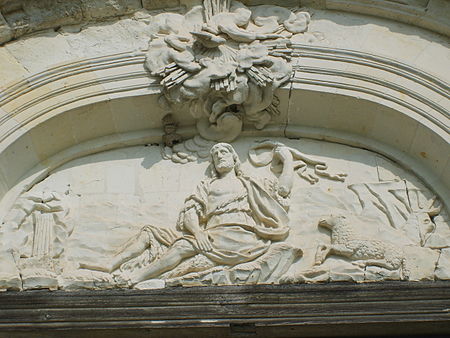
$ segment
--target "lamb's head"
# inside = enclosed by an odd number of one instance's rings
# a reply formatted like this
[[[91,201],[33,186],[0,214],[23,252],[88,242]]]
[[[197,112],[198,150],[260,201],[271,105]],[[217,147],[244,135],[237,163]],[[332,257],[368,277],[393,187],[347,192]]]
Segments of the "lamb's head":
[[[332,230],[335,226],[340,224],[346,221],[346,216],[341,214],[332,214],[330,215],[324,216],[320,218],[318,225],[322,227],[324,227],[330,230]]]

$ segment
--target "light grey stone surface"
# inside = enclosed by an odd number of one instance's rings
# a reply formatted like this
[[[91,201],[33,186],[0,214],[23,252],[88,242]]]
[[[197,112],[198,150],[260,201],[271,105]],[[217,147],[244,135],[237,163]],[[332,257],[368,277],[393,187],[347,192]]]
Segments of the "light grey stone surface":
[[[4,291],[5,290],[18,290],[22,289],[22,283],[19,271],[14,259],[12,251],[5,251],[0,253],[0,261],[2,268],[0,272],[0,289]]]
[[[397,167],[384,166],[385,172],[394,172],[405,181],[379,182],[378,169],[373,163],[381,164],[380,155],[340,145],[318,141],[278,139],[270,140],[251,137],[237,140],[234,144],[242,163],[239,170],[261,184],[259,193],[254,196],[240,185],[240,179],[210,179],[208,159],[174,163],[173,158],[163,159],[158,146],[125,148],[86,157],[67,163],[18,200],[2,226],[1,239],[11,244],[22,279],[19,286],[24,289],[42,288],[71,290],[133,287],[141,289],[175,286],[275,283],[307,283],[349,281],[356,282],[390,280],[432,280],[446,275],[446,251],[424,247],[423,236],[443,236],[448,223],[442,222],[438,228],[433,219],[446,219],[446,209],[436,207],[432,217],[418,207],[429,208],[440,203],[414,176]],[[227,228],[219,224],[240,224],[238,218],[245,215],[247,209],[253,214],[243,226],[255,237],[238,245],[247,248],[249,256],[244,260],[244,252],[231,250],[227,263],[222,260],[220,245],[231,245],[237,240],[227,236]],[[250,201],[263,196],[276,209],[264,208],[267,217],[279,220],[267,230],[259,230],[255,222],[260,212]],[[214,166],[233,168],[237,159],[224,147],[226,154],[214,160]],[[4,288],[17,288],[13,273],[5,277]],[[422,212],[428,221],[423,228],[416,213]],[[196,230],[186,223],[192,221],[203,230]],[[219,240],[218,249],[209,246],[214,240]],[[241,192],[247,191],[245,197],[234,199]],[[414,189],[405,188],[414,181]],[[210,234],[204,239],[200,233]],[[56,191],[51,194],[41,191]]]
[[[172,0],[168,1],[156,0],[97,0],[93,1],[77,0],[68,0],[61,2],[54,0],[32,0],[28,1],[19,0],[17,1],[3,1],[0,5],[0,11],[6,19],[8,24],[0,27],[0,34],[3,38],[0,43],[8,42],[12,37],[19,38],[25,34],[45,29],[56,29],[61,26],[117,18],[143,10],[154,12],[169,9],[180,11],[203,3],[199,0]],[[364,0],[363,3],[354,0],[344,1],[330,0],[326,1],[320,0],[306,0],[300,1],[285,0],[276,2],[276,5],[288,8],[299,6],[353,12],[388,18],[423,27],[444,34],[449,34],[449,3],[445,0],[438,0],[424,1],[418,0],[406,1],[402,0],[394,1]],[[266,0],[253,1],[247,0],[243,4],[250,6],[265,5],[273,5],[272,1]],[[420,20],[414,19],[420,16]]]
[[[54,1],[0,2],[4,20],[0,17],[1,39],[18,38],[0,47],[0,229],[6,269],[0,276],[3,289],[105,289],[119,287],[154,288],[162,286],[276,283],[311,283],[332,281],[431,280],[446,277],[447,251],[450,244],[449,216],[446,207],[450,174],[447,84],[448,42],[443,36],[398,22],[420,13],[422,27],[444,27],[426,13],[444,7],[437,1],[350,1],[300,2],[311,7],[276,7],[265,1],[233,2],[229,10],[208,2],[173,1],[170,11],[157,1],[68,1],[60,6]],[[153,259],[166,254],[176,241],[160,238],[167,229],[184,238],[176,228],[178,214],[183,217],[184,199],[192,194],[196,184],[209,177],[208,161],[211,146],[222,140],[233,142],[248,176],[263,182],[265,193],[276,193],[283,208],[290,204],[288,220],[289,235],[281,240],[271,238],[265,255],[220,266],[206,258],[186,257],[153,273]],[[136,258],[123,254],[130,243],[140,243],[145,247]],[[231,189],[230,195],[238,195],[240,185],[232,183],[218,190]],[[373,11],[394,21],[348,13],[353,12],[369,14]],[[207,241],[192,239],[199,251],[208,249]],[[110,262],[118,261],[109,269],[98,269],[101,262]],[[240,86],[230,85],[237,76],[242,82]],[[253,214],[256,209],[238,204],[242,208]],[[231,197],[222,207],[236,205]],[[344,229],[345,236],[337,235],[339,226]],[[166,101],[180,104],[177,110]]]
[[[438,279],[445,280],[449,280],[450,278],[450,267],[449,269],[450,261],[450,249],[448,248],[444,248],[446,249],[442,249],[439,257],[439,261],[437,263],[436,276]]]
[[[90,20],[121,16],[133,13],[137,10],[142,8],[142,4],[140,0],[114,0],[110,1],[96,0],[81,0],[81,8],[83,13],[84,19]]]

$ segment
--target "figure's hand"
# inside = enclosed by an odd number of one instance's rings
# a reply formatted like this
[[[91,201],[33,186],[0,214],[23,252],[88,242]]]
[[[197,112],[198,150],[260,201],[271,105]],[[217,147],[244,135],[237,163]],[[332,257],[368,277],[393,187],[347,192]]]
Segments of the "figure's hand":
[[[200,232],[195,235],[196,240],[198,245],[201,250],[207,252],[212,251],[213,248],[208,236],[205,232]]]
[[[213,34],[217,35],[221,32],[220,31],[213,27],[205,23],[205,24],[202,25],[202,30],[206,31]]]
[[[364,268],[363,269],[368,265],[367,262],[368,261],[360,260],[356,260],[358,261],[353,261],[352,264],[360,268]]]
[[[192,35],[196,37],[197,41],[198,41],[204,46],[208,48],[214,48],[219,46],[226,42],[226,39],[206,31],[201,31],[199,32],[191,32]]]
[[[49,212],[59,211],[58,208],[53,207],[45,203],[35,203],[34,208],[34,209],[39,211],[46,212],[51,213]]]

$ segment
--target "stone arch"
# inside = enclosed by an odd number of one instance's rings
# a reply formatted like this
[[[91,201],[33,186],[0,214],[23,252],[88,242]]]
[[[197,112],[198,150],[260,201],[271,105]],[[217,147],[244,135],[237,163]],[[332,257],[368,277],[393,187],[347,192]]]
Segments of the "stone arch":
[[[291,81],[279,90],[280,114],[267,129],[260,132],[291,137],[306,137],[329,140],[365,148],[382,153],[408,167],[421,177],[440,194],[443,200],[447,200],[448,174],[448,114],[445,107],[449,89],[444,81],[417,68],[391,59],[367,53],[327,47],[314,47],[298,43],[295,47],[300,58]],[[80,60],[56,66],[9,85],[4,91],[1,99],[2,123],[0,163],[2,179],[1,194],[6,197],[3,204],[6,209],[19,193],[25,191],[59,165],[75,157],[119,146],[160,141],[161,119],[165,112],[157,103],[160,90],[156,78],[152,78],[143,66],[145,50]],[[192,136],[194,120],[186,112],[177,112],[176,118],[184,129],[184,136]],[[247,127],[245,132],[256,133],[251,127]],[[354,71],[342,70],[350,64]]]

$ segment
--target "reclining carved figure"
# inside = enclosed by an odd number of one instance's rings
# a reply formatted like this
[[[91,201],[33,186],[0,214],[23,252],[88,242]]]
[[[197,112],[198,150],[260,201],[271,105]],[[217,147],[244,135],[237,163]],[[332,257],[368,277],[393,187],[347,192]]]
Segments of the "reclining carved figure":
[[[121,276],[130,286],[151,278],[163,278],[164,273],[175,270],[182,263],[198,255],[205,257],[211,264],[206,268],[217,267],[231,268],[243,263],[259,263],[259,258],[280,255],[277,264],[271,264],[270,271],[264,271],[264,280],[277,278],[286,271],[292,261],[300,255],[302,251],[288,245],[280,246],[273,242],[283,241],[287,237],[289,230],[288,225],[287,204],[292,186],[292,155],[286,147],[281,146],[274,150],[274,154],[283,164],[286,172],[280,185],[269,189],[254,179],[246,176],[241,171],[239,158],[230,144],[220,143],[211,148],[211,177],[201,182],[194,193],[187,198],[177,225],[178,232],[167,228],[162,228],[151,225],[145,226],[138,235],[130,239],[118,253],[112,257],[92,263],[79,264],[83,268],[111,272],[121,267]],[[133,267],[130,272],[122,267],[129,265],[127,262],[139,256],[148,248],[151,257],[147,263]],[[199,272],[198,267],[189,265],[184,273]]]

